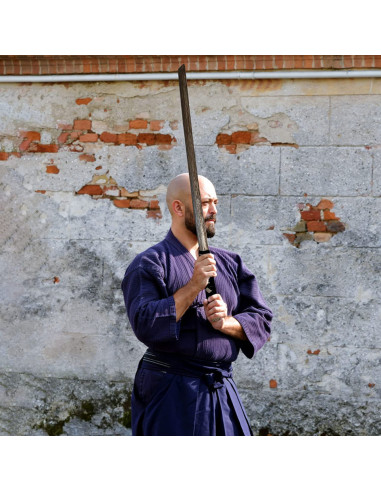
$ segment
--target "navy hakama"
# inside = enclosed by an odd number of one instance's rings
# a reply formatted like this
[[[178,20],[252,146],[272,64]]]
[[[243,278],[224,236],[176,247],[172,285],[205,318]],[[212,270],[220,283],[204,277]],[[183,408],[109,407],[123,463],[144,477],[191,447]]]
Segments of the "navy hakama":
[[[250,425],[232,377],[231,363],[206,363],[195,359],[185,358],[154,352],[148,349],[139,364],[135,380],[132,398],[132,435],[166,436],[235,436],[252,435]]]

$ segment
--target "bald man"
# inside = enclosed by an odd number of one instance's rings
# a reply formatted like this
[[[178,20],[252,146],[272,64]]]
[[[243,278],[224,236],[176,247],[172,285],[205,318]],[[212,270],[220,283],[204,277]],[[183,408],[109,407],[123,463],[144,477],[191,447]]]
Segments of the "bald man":
[[[166,202],[171,215],[171,227],[165,239],[137,256],[127,269],[122,285],[127,313],[134,333],[148,348],[139,364],[135,378],[131,406],[133,435],[253,435],[250,425],[233,379],[231,363],[237,359],[240,349],[249,359],[265,344],[270,334],[272,313],[263,298],[254,275],[247,269],[239,255],[219,248],[210,247],[210,254],[199,255],[189,178],[189,174],[180,174],[168,184]],[[206,177],[198,176],[203,214],[208,238],[215,236],[218,199],[213,185]],[[216,294],[206,299],[205,288],[211,276],[215,277]]]

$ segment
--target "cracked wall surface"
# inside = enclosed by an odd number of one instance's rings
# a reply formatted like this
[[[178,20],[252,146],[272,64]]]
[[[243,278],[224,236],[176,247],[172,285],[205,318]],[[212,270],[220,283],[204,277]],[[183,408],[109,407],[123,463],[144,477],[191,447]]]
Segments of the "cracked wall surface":
[[[271,339],[251,361],[241,355],[233,368],[255,435],[380,435],[381,322],[381,138],[380,121],[381,83],[379,79],[342,80],[188,81],[194,141],[199,172],[213,181],[219,196],[218,232],[210,244],[237,251],[256,275],[262,291],[275,314]],[[178,86],[176,82],[101,83],[65,84],[0,84],[1,277],[0,412],[0,435],[128,435],[130,424],[129,404],[133,377],[144,348],[135,338],[127,321],[120,284],[126,268],[135,255],[163,238],[171,224],[164,197],[169,179],[187,170]]]

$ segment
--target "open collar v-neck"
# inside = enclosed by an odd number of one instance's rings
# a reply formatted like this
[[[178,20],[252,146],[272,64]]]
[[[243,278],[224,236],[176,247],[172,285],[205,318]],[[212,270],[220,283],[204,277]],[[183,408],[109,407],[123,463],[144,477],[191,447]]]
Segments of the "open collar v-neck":
[[[180,252],[190,259],[193,265],[196,260],[195,259],[187,248],[176,238],[171,229],[170,229],[165,239],[174,247]]]

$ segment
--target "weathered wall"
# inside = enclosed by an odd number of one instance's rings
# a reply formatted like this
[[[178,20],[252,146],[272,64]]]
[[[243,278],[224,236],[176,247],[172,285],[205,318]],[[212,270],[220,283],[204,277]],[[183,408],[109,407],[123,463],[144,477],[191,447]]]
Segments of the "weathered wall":
[[[238,251],[257,276],[264,295],[275,312],[272,338],[251,362],[241,355],[235,365],[235,376],[256,434],[380,434],[380,358],[381,134],[381,81],[376,79],[344,80],[188,82],[198,169],[215,183],[220,199],[218,233],[210,244]],[[47,84],[2,84],[0,88],[1,257],[0,434],[128,434],[130,392],[134,371],[145,348],[134,338],[126,317],[120,285],[126,266],[136,254],[162,238],[171,224],[164,200],[167,181],[187,169],[177,83],[141,83]]]

